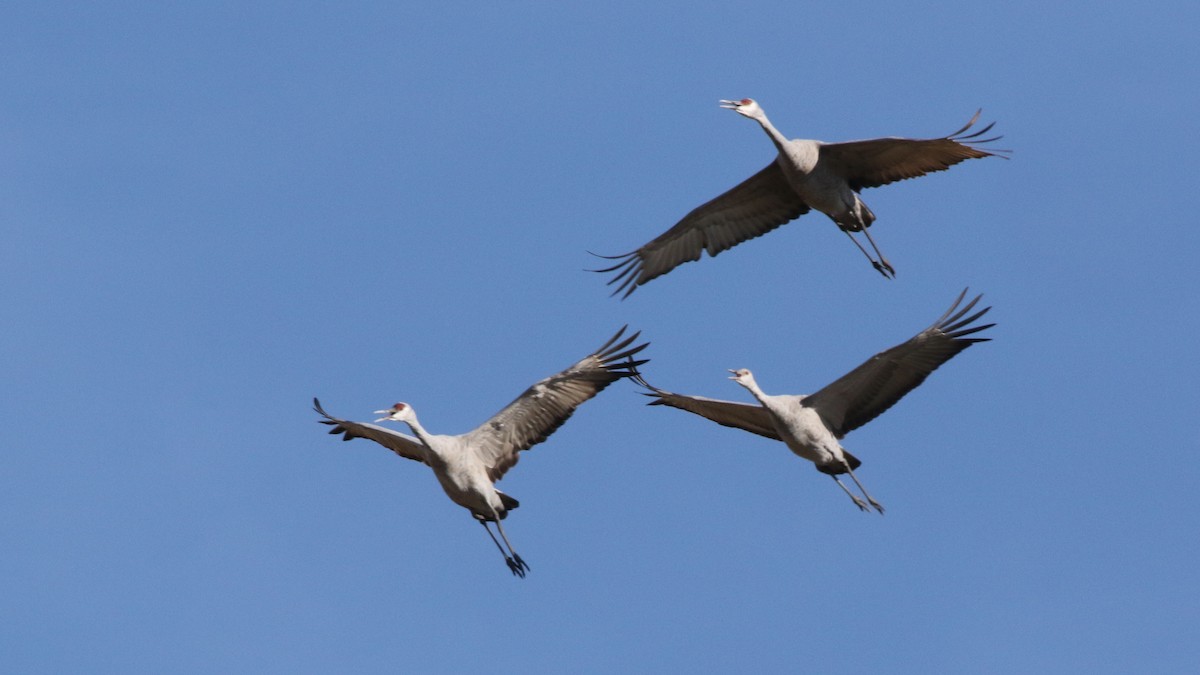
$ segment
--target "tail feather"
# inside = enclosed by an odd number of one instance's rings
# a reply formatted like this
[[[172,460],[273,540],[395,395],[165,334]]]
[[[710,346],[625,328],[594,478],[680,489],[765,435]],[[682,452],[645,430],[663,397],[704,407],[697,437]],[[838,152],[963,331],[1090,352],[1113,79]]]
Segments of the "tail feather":
[[[876,217],[872,210],[863,202],[860,200],[859,206],[860,205],[863,228],[871,226],[876,219]]]
[[[834,476],[846,473],[845,466],[834,463],[823,465],[817,465],[817,469],[823,473]],[[843,448],[842,451],[845,459],[851,470],[857,470],[862,463],[859,459]]]
[[[862,463],[860,460],[844,449],[843,450],[843,454],[847,462],[850,466],[851,470],[856,470]]]
[[[520,504],[518,500],[498,490],[497,493],[506,511],[516,509]]]
[[[858,217],[856,218],[853,210],[849,210],[845,213],[838,216],[830,216],[841,229],[848,232],[859,232],[872,225],[876,218],[872,210],[856,195],[858,210]]]

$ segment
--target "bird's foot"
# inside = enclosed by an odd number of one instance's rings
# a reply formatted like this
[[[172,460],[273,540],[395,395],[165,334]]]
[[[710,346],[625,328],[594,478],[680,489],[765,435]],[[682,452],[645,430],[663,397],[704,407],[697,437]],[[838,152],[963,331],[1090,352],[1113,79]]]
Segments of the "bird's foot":
[[[885,259],[879,261],[873,260],[871,261],[874,268],[882,274],[885,278],[894,279],[895,277],[895,270]]]
[[[514,553],[512,557],[504,557],[509,568],[514,575],[523,578],[526,576],[526,572],[530,569],[520,556]]]
[[[870,511],[870,509],[865,501],[851,494],[851,498],[856,506],[862,511]]]
[[[881,504],[868,496],[868,500],[870,503],[880,515],[883,515],[884,509]]]

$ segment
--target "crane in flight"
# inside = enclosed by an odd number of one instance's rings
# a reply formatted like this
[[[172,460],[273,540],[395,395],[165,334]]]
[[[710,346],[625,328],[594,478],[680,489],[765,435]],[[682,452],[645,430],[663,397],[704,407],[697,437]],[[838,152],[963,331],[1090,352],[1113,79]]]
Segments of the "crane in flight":
[[[1006,150],[989,151],[978,147],[1001,137],[980,138],[992,129],[994,123],[967,134],[979,117],[980,110],[960,130],[940,138],[914,139],[891,137],[835,143],[787,138],[772,125],[759,104],[749,98],[736,101],[720,100],[721,107],[732,110],[759,123],[778,151],[777,157],[763,169],[730,190],[693,209],[670,229],[636,250],[625,254],[599,257],[617,262],[594,272],[615,273],[607,285],[617,285],[612,294],[628,297],[636,288],[688,262],[699,260],[704,250],[712,257],[741,243],[767,233],[814,209],[826,214],[845,233],[881,274],[891,279],[896,273],[867,231],[876,217],[859,196],[861,190],[944,170],[967,159],[995,156],[1005,157]],[[853,234],[861,231],[873,250],[874,257]]]
[[[648,346],[646,342],[634,345],[641,332],[623,337],[627,326],[622,328],[602,346],[570,367],[535,383],[509,404],[474,430],[460,435],[437,435],[424,430],[410,404],[397,403],[388,409],[374,412],[383,416],[375,422],[396,421],[407,423],[415,437],[375,424],[350,421],[329,415],[314,397],[314,410],[323,417],[319,422],[331,426],[330,434],[342,434],[345,441],[360,437],[377,442],[402,457],[428,465],[451,500],[468,510],[483,526],[504,557],[507,565],[514,575],[524,578],[529,567],[512,547],[500,523],[519,504],[517,500],[495,488],[495,483],[518,462],[519,453],[545,440],[567,420],[579,406],[619,379],[633,376],[638,366],[649,361],[632,358]],[[491,531],[487,523],[494,523],[507,550]]]
[[[846,434],[873,420],[918,386],[938,367],[972,344],[991,338],[969,337],[996,324],[971,325],[991,308],[985,308],[965,318],[983,296],[977,296],[962,308],[958,309],[968,291],[964,290],[948,311],[930,326],[905,342],[877,354],[850,372],[811,395],[768,395],[757,384],[752,373],[748,369],[731,370],[733,380],[750,391],[758,403],[753,404],[672,393],[650,385],[639,373],[632,379],[651,391],[646,394],[654,399],[648,405],[665,405],[694,413],[722,425],[740,429],[783,442],[795,454],[814,463],[817,470],[831,476],[861,510],[869,510],[868,504],[882,515],[884,509],[866,490],[853,471],[862,463],[838,443]],[[848,473],[866,500],[859,498],[837,477]]]

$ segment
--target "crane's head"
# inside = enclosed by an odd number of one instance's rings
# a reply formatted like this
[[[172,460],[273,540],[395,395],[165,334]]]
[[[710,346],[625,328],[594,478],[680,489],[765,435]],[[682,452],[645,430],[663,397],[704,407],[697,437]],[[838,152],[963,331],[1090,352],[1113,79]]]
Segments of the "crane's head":
[[[402,402],[398,402],[388,409],[375,411],[375,414],[386,415],[376,420],[376,422],[389,421],[398,421],[405,422],[414,418],[414,414],[411,406]]]
[[[758,119],[764,114],[757,101],[747,98],[739,100],[723,100],[719,101],[720,107],[733,110],[742,115],[754,119]]]
[[[754,384],[754,379],[750,370],[742,368],[744,369],[729,370],[733,375],[729,378],[741,385],[748,388]]]

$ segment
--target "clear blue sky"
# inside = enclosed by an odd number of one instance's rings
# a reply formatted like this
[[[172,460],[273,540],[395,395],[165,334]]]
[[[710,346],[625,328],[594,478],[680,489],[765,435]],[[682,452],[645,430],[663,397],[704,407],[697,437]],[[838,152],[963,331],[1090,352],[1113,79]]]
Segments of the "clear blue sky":
[[[11,672],[969,672],[1189,672],[1200,665],[1197,340],[1200,243],[1194,216],[1199,12],[1192,3],[1107,3],[1078,10],[1052,3],[592,3],[580,8],[548,3],[16,3],[0,9],[0,404],[0,667]],[[611,387],[523,460],[500,485],[523,502],[505,527],[533,571],[515,580],[468,513],[447,500],[427,470],[370,444],[327,437],[308,405],[316,394],[333,414],[359,419],[403,399],[433,432],[469,431],[533,382],[577,360],[627,322],[651,340],[646,377],[672,391],[749,401],[725,369],[750,367],[769,393],[808,393],[929,324],[967,284],[993,305],[994,341],[966,350],[892,410],[845,440],[887,516],[861,514],[827,478],[777,444],[673,410],[647,407],[630,382]],[[754,123],[717,107],[718,98],[756,97],[785,135],[826,140],[947,134],[982,107],[1014,154],[863,193],[879,219],[873,231],[899,275],[884,281],[823,215],[809,215],[769,235],[656,280],[622,303],[610,298],[589,254],[630,251],[768,162],[775,151]]]

